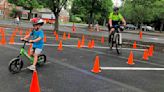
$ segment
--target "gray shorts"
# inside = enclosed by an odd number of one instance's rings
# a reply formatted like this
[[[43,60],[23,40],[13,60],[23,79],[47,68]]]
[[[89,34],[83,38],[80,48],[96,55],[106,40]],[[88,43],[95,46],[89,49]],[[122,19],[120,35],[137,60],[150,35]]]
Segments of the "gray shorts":
[[[42,49],[37,48],[33,48],[32,47],[31,52],[33,52],[33,53],[38,55],[41,54],[42,50]]]

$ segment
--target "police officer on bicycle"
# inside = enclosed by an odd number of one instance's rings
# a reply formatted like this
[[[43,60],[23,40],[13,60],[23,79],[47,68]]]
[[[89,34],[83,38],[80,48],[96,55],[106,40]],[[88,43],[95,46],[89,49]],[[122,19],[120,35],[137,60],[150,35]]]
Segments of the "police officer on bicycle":
[[[109,18],[108,24],[109,36],[109,40],[108,40],[110,44],[111,36],[111,34],[114,30],[115,32],[115,25],[119,25],[121,21],[125,27],[126,23],[126,22],[122,15],[119,13],[119,8],[118,7],[114,7],[113,12],[110,13]]]

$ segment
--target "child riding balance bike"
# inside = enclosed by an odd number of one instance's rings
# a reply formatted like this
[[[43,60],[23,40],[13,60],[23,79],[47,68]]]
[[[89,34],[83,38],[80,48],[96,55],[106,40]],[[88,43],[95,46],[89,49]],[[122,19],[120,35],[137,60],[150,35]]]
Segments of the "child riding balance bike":
[[[24,41],[24,45],[21,50],[20,53],[20,55],[16,58],[15,58],[10,61],[9,68],[10,72],[16,72],[20,71],[23,66],[22,61],[20,58],[21,55],[23,55],[27,56],[28,59],[30,59],[32,65],[31,65],[28,67],[27,68],[31,70],[36,70],[36,64],[39,63],[40,63],[40,57],[41,59],[42,57],[44,64],[46,60],[46,56],[42,54],[41,53],[43,49],[44,41],[43,42],[44,34],[42,28],[41,30],[41,25],[42,27],[44,23],[42,19],[37,18],[33,18],[32,20],[31,18],[31,21],[33,25],[33,29],[31,33],[27,35],[23,38],[21,38],[21,41]],[[25,50],[24,50],[26,42],[27,43],[31,43],[33,44],[32,48],[30,52],[30,57]],[[32,38],[33,39],[28,41],[28,37],[29,38],[32,37]],[[16,67],[16,70],[15,70],[12,68],[13,66]]]

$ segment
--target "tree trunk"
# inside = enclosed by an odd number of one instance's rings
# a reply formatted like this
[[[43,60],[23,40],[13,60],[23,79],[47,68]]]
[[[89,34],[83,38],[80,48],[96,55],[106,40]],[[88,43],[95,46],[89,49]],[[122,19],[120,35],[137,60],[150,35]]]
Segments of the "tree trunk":
[[[28,17],[29,21],[32,17],[32,10],[34,9],[30,9],[30,12]]]
[[[162,21],[160,28],[160,32],[164,31],[163,30],[164,21]]]
[[[106,21],[107,21],[105,17],[104,19],[103,26],[106,26]]]
[[[90,11],[90,15],[89,22],[89,28],[93,27],[90,25],[93,24],[93,9],[96,1],[94,0],[92,0],[92,7]]]
[[[54,13],[55,17],[55,26],[54,31],[58,32],[59,30],[59,13]]]
[[[89,29],[91,26],[92,22],[93,12],[91,10],[89,20]]]

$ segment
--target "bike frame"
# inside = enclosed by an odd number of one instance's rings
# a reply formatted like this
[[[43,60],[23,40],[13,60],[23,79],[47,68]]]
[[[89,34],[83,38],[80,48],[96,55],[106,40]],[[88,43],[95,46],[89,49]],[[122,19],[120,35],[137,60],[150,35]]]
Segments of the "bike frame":
[[[122,44],[122,35],[120,31],[119,30],[118,28],[117,32],[118,30],[118,34],[116,31],[114,34],[114,39],[112,40],[116,41],[116,35],[119,35],[119,44]]]
[[[120,30],[118,26],[115,27],[115,28],[113,41],[116,41],[116,35],[119,35],[119,44],[122,44],[122,35]]]
[[[25,49],[25,46],[27,42],[24,42],[24,44],[21,49],[20,52],[20,53],[17,57],[19,58],[21,56],[26,56],[29,60],[31,64],[33,63],[34,59],[34,57],[29,56]]]
[[[23,48],[21,48],[20,55],[26,56],[29,60],[31,64],[32,62],[33,64],[34,58],[30,56],[29,56],[25,49]]]

